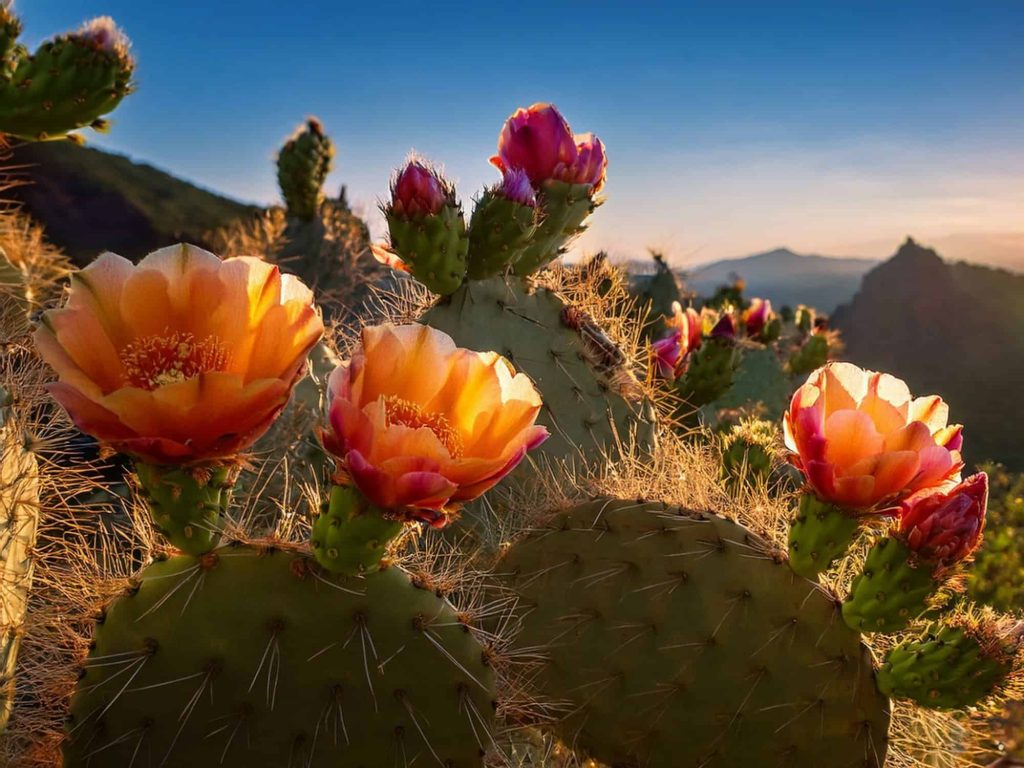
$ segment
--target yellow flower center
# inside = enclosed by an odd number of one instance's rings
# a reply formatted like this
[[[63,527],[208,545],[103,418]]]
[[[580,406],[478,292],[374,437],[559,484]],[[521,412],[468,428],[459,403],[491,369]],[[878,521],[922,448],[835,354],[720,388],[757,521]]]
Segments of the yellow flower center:
[[[431,430],[448,451],[452,458],[461,458],[465,449],[460,435],[444,414],[427,412],[417,404],[393,395],[384,397],[386,415],[389,425],[399,424],[412,428],[418,428],[425,427]]]
[[[150,390],[166,385],[184,381],[206,372],[225,370],[229,356],[225,345],[216,336],[208,336],[198,341],[192,333],[175,331],[136,339],[121,350],[120,358],[125,370],[127,383],[132,386]]]

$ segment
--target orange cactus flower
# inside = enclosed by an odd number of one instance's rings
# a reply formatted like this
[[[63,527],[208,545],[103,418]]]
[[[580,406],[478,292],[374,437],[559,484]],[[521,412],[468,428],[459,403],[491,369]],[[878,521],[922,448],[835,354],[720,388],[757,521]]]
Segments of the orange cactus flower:
[[[351,481],[372,503],[404,518],[428,522],[439,528],[447,522],[446,506],[479,497],[515,468],[526,454],[548,437],[547,429],[534,423],[543,402],[528,376],[516,372],[504,358],[493,352],[480,353],[456,347],[454,341],[443,332],[421,325],[382,325],[362,329],[362,344],[351,359],[338,367],[329,379],[329,427],[322,435],[325,447],[338,458],[343,482]]]
[[[867,371],[848,363],[831,363],[815,371],[794,395],[784,423],[786,443],[794,461],[820,500],[855,510],[879,512],[918,490],[942,486],[958,478],[963,465],[961,457],[962,426],[947,426],[948,406],[937,396],[913,398],[905,382],[891,375]]]
[[[224,259],[184,243],[150,253],[137,266],[117,255],[107,252],[74,276],[65,308],[46,313],[34,337],[40,353],[59,376],[48,388],[79,428],[114,449],[154,465],[183,465],[233,458],[265,432],[289,398],[291,390],[303,372],[307,353],[323,334],[323,324],[310,290],[292,275],[282,275],[277,267],[252,257]]]

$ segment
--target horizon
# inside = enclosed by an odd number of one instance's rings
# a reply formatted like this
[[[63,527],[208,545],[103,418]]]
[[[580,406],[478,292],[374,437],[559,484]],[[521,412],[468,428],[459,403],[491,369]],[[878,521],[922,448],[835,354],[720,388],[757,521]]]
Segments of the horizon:
[[[220,194],[265,206],[278,200],[272,156],[293,128],[311,113],[320,117],[338,150],[327,191],[334,195],[342,182],[378,236],[382,229],[375,202],[386,194],[391,172],[414,148],[450,172],[465,203],[499,175],[487,165],[503,120],[517,107],[541,100],[558,104],[576,132],[593,131],[605,141],[610,158],[607,202],[576,250],[607,250],[616,258],[641,259],[649,247],[665,251],[674,266],[686,267],[763,252],[776,242],[802,253],[885,259],[908,234],[948,258],[1019,268],[1024,264],[1024,87],[1018,75],[1024,68],[1024,6],[998,3],[979,8],[951,3],[828,9],[801,3],[767,9],[756,4],[629,11],[612,6],[573,16],[566,35],[561,11],[527,3],[516,17],[478,6],[458,14],[406,6],[341,8],[321,0],[297,10],[268,2],[222,2],[213,9],[191,0],[160,8],[127,0],[34,0],[25,18],[25,38],[33,43],[97,15],[112,15],[133,41],[139,89],[118,109],[109,135],[87,134],[87,143],[155,166]],[[421,117],[395,121],[398,112]]]

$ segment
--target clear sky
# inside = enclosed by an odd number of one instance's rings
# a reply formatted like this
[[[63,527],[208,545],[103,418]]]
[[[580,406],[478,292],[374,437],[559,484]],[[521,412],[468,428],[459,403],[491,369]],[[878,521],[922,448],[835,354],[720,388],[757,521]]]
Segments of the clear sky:
[[[270,202],[277,198],[272,159],[277,146],[307,114],[319,115],[338,147],[331,192],[342,182],[369,213],[387,190],[389,173],[413,148],[445,166],[467,201],[497,174],[488,165],[502,121],[515,107],[537,101],[555,101],[577,132],[594,131],[607,143],[610,160],[607,200],[581,247],[639,256],[648,245],[664,249],[681,265],[785,246],[830,254],[885,256],[909,233],[961,257],[1024,258],[1024,1],[924,2],[573,3],[541,2],[470,3],[315,0],[17,0],[31,42],[97,15],[110,13],[130,35],[138,61],[138,90],[117,109],[112,133],[89,141],[153,163],[202,185],[249,201]]]

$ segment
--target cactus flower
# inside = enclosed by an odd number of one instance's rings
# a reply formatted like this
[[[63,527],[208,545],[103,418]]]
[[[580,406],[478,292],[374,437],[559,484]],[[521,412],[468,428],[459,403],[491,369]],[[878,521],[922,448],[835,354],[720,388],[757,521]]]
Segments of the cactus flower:
[[[441,528],[448,520],[454,504],[477,498],[514,469],[526,454],[549,436],[545,427],[534,424],[542,403],[531,381],[495,352],[480,353],[458,348],[446,333],[416,324],[400,326],[386,325],[363,328],[361,348],[332,374],[329,381],[329,427],[322,435],[325,447],[338,458],[339,482],[354,484],[370,502],[404,519],[420,520]]]
[[[86,23],[74,34],[75,38],[90,45],[99,50],[121,56],[126,54],[129,44],[126,36],[118,27],[113,19],[109,16],[95,17]]]
[[[794,395],[785,418],[785,438],[792,459],[820,500],[858,511],[881,511],[915,492],[957,480],[963,464],[960,453],[962,427],[947,425],[948,407],[937,395],[913,399],[905,382],[889,374],[867,371],[848,363],[830,363],[814,372]]]
[[[731,340],[735,339],[736,335],[736,325],[735,320],[731,311],[723,311],[712,328],[709,334],[711,338]]]
[[[608,162],[603,143],[591,133],[576,136],[577,144],[577,156],[575,161],[562,176],[562,180],[576,184],[590,184],[596,194],[603,186],[605,181]]]
[[[742,319],[745,325],[746,330],[748,337],[756,337],[760,335],[769,321],[774,317],[770,301],[766,299],[757,298],[753,298],[749,307],[743,312]]]
[[[525,171],[518,168],[512,168],[504,173],[502,182],[497,188],[502,197],[525,206],[536,207],[536,194]]]
[[[520,108],[506,121],[499,137],[497,155],[491,158],[491,162],[504,173],[513,168],[522,169],[536,188],[549,179],[562,179],[577,162],[578,152],[576,140],[567,122],[554,105],[538,103],[526,109]]]
[[[984,473],[977,473],[949,490],[922,491],[907,498],[900,504],[898,534],[910,549],[926,560],[947,566],[963,560],[978,547],[984,527],[988,495],[988,476]]]
[[[680,302],[673,302],[673,314],[665,320],[669,330],[666,336],[652,343],[651,348],[652,362],[658,375],[662,378],[673,380],[682,375],[685,371],[689,353],[698,348],[702,341],[702,321],[700,315],[692,308],[682,309]]]
[[[392,186],[392,210],[397,214],[408,218],[414,216],[424,214],[437,214],[448,201],[450,196],[445,183],[434,170],[417,160],[411,160],[397,175]]]
[[[80,429],[112,448],[153,465],[180,465],[231,458],[249,446],[269,427],[286,402],[304,367],[307,354],[323,333],[323,325],[310,290],[292,275],[282,275],[277,267],[249,256],[223,260],[198,248],[184,244],[154,251],[137,264],[107,252],[74,276],[65,308],[46,312],[34,338],[41,354],[59,376],[48,388]]]

